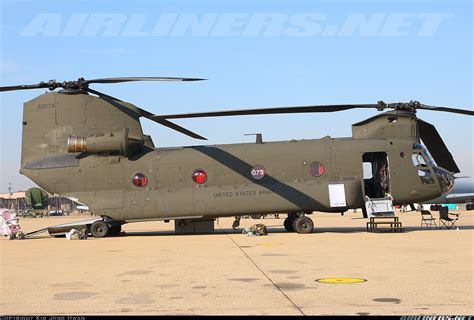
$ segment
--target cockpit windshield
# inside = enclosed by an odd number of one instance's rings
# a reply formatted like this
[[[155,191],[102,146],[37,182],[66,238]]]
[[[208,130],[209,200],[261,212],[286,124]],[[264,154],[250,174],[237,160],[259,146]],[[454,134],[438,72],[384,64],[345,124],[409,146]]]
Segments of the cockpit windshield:
[[[434,160],[429,152],[424,145],[420,144],[413,144],[413,155],[418,154],[422,154],[425,161],[425,164],[429,164],[431,166],[435,166],[436,164]],[[420,159],[418,156],[418,160]]]
[[[435,182],[432,172],[430,167],[436,166],[432,158],[429,154],[427,150],[423,145],[419,144],[414,144],[412,152],[412,160],[413,164],[417,169],[418,174],[423,184],[434,184]]]

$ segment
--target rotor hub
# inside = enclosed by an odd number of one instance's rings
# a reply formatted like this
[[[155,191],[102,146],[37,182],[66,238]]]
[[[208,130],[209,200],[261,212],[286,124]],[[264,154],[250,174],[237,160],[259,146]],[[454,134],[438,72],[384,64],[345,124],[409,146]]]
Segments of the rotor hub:
[[[388,104],[383,101],[379,101],[378,100],[376,109],[379,111],[382,111],[387,108],[398,110],[406,111],[414,113],[416,113],[417,109],[421,107],[422,107],[422,105],[419,101],[411,100],[410,102],[404,103],[405,102],[390,103]]]

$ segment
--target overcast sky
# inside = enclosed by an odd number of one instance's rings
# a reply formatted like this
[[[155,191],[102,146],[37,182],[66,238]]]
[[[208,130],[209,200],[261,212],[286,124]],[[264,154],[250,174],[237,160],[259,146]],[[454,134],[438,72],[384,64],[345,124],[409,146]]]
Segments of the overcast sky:
[[[131,83],[93,86],[98,89],[158,114],[259,107],[323,104],[391,102],[417,100],[427,104],[473,109],[472,1],[186,1],[43,1],[1,0],[1,74],[0,85],[29,84],[41,81],[126,76],[169,76],[202,77],[210,80],[198,83]],[[351,124],[376,114],[375,110],[353,110],[338,113],[191,119],[175,121],[208,138],[208,144],[249,142],[255,139],[242,134],[261,132],[265,141],[318,138],[328,135],[342,137],[351,135]],[[1,126],[0,151],[1,155],[0,192],[7,192],[11,182],[14,190],[24,190],[34,184],[19,174],[21,137],[22,103],[40,94],[41,90],[4,93],[0,94]],[[473,151],[474,128],[472,117],[436,112],[418,112],[421,118],[435,125],[448,146],[464,175],[474,176]],[[144,132],[152,135],[156,146],[195,145],[199,142],[144,119]]]

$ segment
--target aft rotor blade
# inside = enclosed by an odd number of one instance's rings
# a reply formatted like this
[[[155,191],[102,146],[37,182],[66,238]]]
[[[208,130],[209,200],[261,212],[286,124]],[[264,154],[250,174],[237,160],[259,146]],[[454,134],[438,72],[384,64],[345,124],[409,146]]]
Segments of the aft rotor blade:
[[[118,77],[116,78],[104,78],[87,80],[81,81],[81,85],[86,85],[92,83],[119,83],[123,82],[144,81],[202,81],[207,79],[196,78],[192,78],[170,77]]]
[[[420,138],[421,138],[435,161],[437,165],[454,173],[459,173],[460,171],[452,155],[436,129],[433,125],[418,118],[417,120],[419,133]]]
[[[377,108],[378,104],[346,104],[344,105],[328,105],[308,106],[286,107],[267,108],[257,109],[230,110],[226,111],[202,112],[195,113],[175,114],[154,116],[154,119],[168,119],[189,118],[212,117],[230,116],[253,115],[278,114],[310,113],[321,112],[334,112],[359,108]]]
[[[34,89],[47,88],[50,86],[46,83],[42,82],[41,83],[29,85],[22,85],[10,86],[6,86],[0,87],[0,92],[8,91],[23,90]]]
[[[150,112],[144,109],[135,106],[140,113],[139,115],[146,118],[179,132],[189,136],[193,138],[203,140],[207,140],[206,138],[199,135],[185,128],[164,119],[155,119],[156,116]],[[89,92],[97,95],[102,98],[103,98],[113,105],[115,106],[115,103],[111,103],[114,101],[119,102],[124,102],[121,100],[116,98],[98,91],[88,88],[84,89]],[[119,109],[123,109],[123,107]]]
[[[440,111],[454,113],[466,115],[474,116],[474,111],[472,110],[460,109],[445,107],[432,106],[430,105],[421,104],[418,108],[418,109],[434,111]]]

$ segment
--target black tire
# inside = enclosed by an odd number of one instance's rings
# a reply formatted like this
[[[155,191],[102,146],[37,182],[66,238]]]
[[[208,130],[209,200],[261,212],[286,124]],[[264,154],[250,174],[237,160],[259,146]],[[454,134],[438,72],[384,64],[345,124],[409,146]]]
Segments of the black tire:
[[[289,217],[287,217],[284,221],[284,227],[286,230],[286,231],[290,232],[294,232],[293,224],[294,220],[293,218]]]
[[[253,219],[261,219],[262,217],[262,215],[260,214],[254,214],[249,216]]]
[[[90,232],[94,238],[102,238],[107,236],[109,232],[109,225],[104,221],[100,220],[93,223],[90,228]]]
[[[472,210],[474,205],[470,203],[469,202],[466,206],[466,210],[468,211]]]
[[[114,236],[119,234],[122,230],[122,224],[112,224],[109,229],[109,235],[114,235]]]
[[[314,225],[313,221],[309,218],[305,216],[301,217],[299,217],[295,219],[293,223],[293,227],[296,232],[300,234],[305,234],[312,233],[314,226]]]

